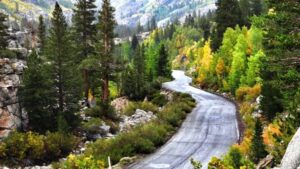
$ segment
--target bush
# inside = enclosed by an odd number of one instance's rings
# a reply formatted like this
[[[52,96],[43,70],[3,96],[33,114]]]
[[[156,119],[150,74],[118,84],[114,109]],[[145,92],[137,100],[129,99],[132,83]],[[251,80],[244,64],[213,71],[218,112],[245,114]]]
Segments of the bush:
[[[245,86],[241,87],[236,90],[236,99],[239,101],[252,101],[258,97],[261,93],[261,86],[260,84],[256,84],[255,86],[251,88],[252,87]]]
[[[110,128],[110,133],[115,134],[120,130],[118,123],[113,122],[113,121],[108,120],[106,121],[105,121],[108,126],[109,124]]]
[[[130,102],[127,107],[126,107],[124,111],[125,115],[126,115],[130,116],[134,114],[137,109],[140,109],[146,111],[150,111],[154,113],[157,113],[158,111],[158,107],[150,102],[146,101],[142,102]]]
[[[167,104],[168,100],[167,100],[166,96],[159,93],[155,93],[152,97],[154,98],[149,98],[152,103],[156,105],[161,107]]]
[[[161,124],[155,123],[154,122],[143,126],[137,129],[136,130],[137,133],[139,133],[140,137],[150,140],[156,147],[161,145],[166,141],[166,137],[171,128],[169,126]]]
[[[44,148],[45,150],[44,136],[40,135],[39,135],[36,133],[29,132],[28,134],[27,132],[27,138],[28,154],[28,158],[33,159],[43,159],[45,154]]]
[[[9,157],[15,158],[19,160],[24,160],[22,159],[26,158],[27,154],[26,154],[28,149],[26,137],[26,134],[17,132],[12,132],[8,137],[4,139],[4,143],[6,144],[6,153],[4,154],[11,156]]]
[[[49,160],[56,159],[67,154],[73,150],[76,146],[78,142],[78,141],[75,136],[69,134],[53,133],[47,133],[46,135],[45,142],[47,157]]]
[[[94,159],[92,156],[84,157],[86,156],[76,156],[72,154],[70,154],[67,158],[66,162],[60,167],[58,168],[75,169],[104,169],[104,163],[103,161]]]
[[[31,132],[25,133],[16,132],[12,132],[8,137],[4,139],[2,143],[0,143],[0,157],[4,160],[0,162],[0,165],[4,163],[11,166],[16,165],[20,165],[24,164],[28,160],[35,162],[44,162],[48,160],[56,160],[65,155],[69,153],[75,146],[77,142],[75,137],[71,135],[62,134],[58,133],[47,133],[46,136]]]
[[[120,134],[113,138],[104,140],[97,140],[96,142],[89,144],[85,153],[85,156],[92,156],[96,159],[100,160],[105,161],[108,156],[110,156],[113,164],[117,163],[122,157],[126,157],[134,155],[138,153],[149,153],[154,152],[155,148],[163,144],[169,137],[170,133],[174,131],[174,126],[179,126],[186,115],[186,112],[190,112],[192,109],[194,104],[194,100],[187,94],[175,94],[176,96],[172,103],[168,104],[162,111],[159,112],[157,111],[158,107],[149,102],[132,102],[127,108],[127,113],[132,114],[138,108],[148,111],[152,111],[157,113],[158,118],[147,124],[141,125],[128,132]],[[104,165],[107,166],[107,163]]]
[[[3,159],[6,157],[6,150],[7,152],[6,144],[2,142],[0,142],[0,158]]]
[[[21,55],[16,53],[16,52],[9,50],[0,50],[0,55],[1,57],[0,58],[11,58],[11,59],[15,58],[19,58],[18,55]]]
[[[103,123],[101,119],[99,118],[91,118],[88,122],[84,122],[82,125],[83,130],[84,130],[89,133],[91,134],[95,134],[99,132],[99,128],[102,124]]]
[[[100,105],[86,110],[86,115],[93,117],[99,118],[103,118],[110,119],[114,121],[118,121],[119,119],[119,118],[116,113],[114,109],[110,104],[106,103],[101,103]]]

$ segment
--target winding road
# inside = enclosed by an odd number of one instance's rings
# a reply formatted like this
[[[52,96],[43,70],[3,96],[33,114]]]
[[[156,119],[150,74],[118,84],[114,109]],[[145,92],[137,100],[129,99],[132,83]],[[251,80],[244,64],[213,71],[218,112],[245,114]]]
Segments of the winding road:
[[[207,164],[213,156],[219,157],[227,152],[229,147],[233,144],[237,142],[239,135],[237,118],[236,117],[236,108],[234,104],[221,97],[201,90],[191,86],[192,78],[185,76],[184,72],[175,70],[171,75],[176,79],[171,82],[164,83],[163,87],[167,89],[179,92],[188,93],[196,100],[197,104],[193,111],[189,114],[179,130],[167,143],[153,154],[150,155],[138,162],[128,167],[131,169],[192,169],[190,159],[193,158],[199,161],[203,164],[203,168],[207,168]]]

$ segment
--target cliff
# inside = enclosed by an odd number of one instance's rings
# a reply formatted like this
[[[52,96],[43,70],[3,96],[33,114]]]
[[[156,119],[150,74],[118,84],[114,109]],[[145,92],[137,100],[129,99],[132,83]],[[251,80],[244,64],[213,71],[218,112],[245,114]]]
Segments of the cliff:
[[[24,126],[26,123],[27,115],[20,107],[17,96],[18,91],[21,83],[21,79],[25,66],[25,62],[21,60],[13,59],[8,59],[0,59],[0,139],[7,136],[11,130]]]

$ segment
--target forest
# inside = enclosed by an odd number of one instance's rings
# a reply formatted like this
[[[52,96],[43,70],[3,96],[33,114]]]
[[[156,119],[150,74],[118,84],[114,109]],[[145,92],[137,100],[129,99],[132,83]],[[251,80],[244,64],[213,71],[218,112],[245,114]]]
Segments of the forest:
[[[192,86],[214,93],[222,95],[236,103],[238,108],[239,129],[242,134],[238,142],[230,147],[228,153],[220,157],[213,157],[208,164],[208,169],[253,169],[268,156],[273,158],[269,168],[279,165],[289,143],[300,124],[300,15],[300,3],[296,0],[283,1],[269,0],[217,0],[216,5],[217,9],[208,12],[204,15],[197,11],[188,14],[182,23],[178,18],[172,20],[164,27],[158,27],[154,17],[145,25],[130,29],[118,26],[114,16],[115,11],[108,0],[104,0],[100,9],[96,7],[95,0],[78,0],[74,7],[71,26],[67,22],[60,4],[56,3],[50,22],[50,26],[46,25],[44,16],[39,16],[36,33],[38,45],[28,47],[31,52],[26,58],[27,66],[22,76],[23,81],[18,94],[20,104],[28,114],[28,127],[14,131],[6,138],[0,141],[0,164],[10,167],[51,164],[53,168],[88,169],[101,169],[109,166],[108,155],[112,164],[123,163],[122,158],[152,153],[167,142],[176,132],[187,116],[196,106],[195,100],[188,94],[164,91],[161,84],[172,80],[172,70],[184,70],[193,80]],[[0,12],[0,58],[19,59],[19,54],[7,49],[9,36],[6,15]],[[130,128],[124,132],[120,126],[123,115],[130,117],[136,113],[137,109],[151,111],[156,118]],[[124,97],[128,99],[128,104],[119,111],[113,106],[114,100]],[[109,127],[110,138],[94,137],[103,134],[98,130],[100,125]],[[195,169],[202,168],[201,161],[192,158],[191,162]],[[116,45],[115,40],[116,36],[124,38],[125,34],[131,36],[125,41]],[[139,36],[144,32],[149,32],[149,36],[143,39]]]

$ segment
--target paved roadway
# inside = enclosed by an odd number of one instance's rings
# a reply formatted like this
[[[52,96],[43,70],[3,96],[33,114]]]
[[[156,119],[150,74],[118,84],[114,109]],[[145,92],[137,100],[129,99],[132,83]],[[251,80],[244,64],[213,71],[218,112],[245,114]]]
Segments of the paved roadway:
[[[165,145],[152,154],[146,157],[140,161],[130,166],[129,169],[192,169],[190,162],[191,157],[202,162],[203,168],[207,168],[207,164],[214,155],[218,157],[227,152],[229,147],[233,144],[237,142],[239,135],[236,114],[236,109],[233,103],[228,101],[223,98],[193,87],[189,85],[192,81],[192,79],[186,76],[183,71],[173,71],[172,75],[175,79],[174,81],[163,84],[163,87],[174,91],[188,93],[196,100],[197,104],[196,108],[189,114],[179,130]]]

